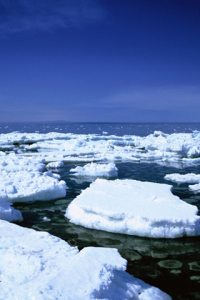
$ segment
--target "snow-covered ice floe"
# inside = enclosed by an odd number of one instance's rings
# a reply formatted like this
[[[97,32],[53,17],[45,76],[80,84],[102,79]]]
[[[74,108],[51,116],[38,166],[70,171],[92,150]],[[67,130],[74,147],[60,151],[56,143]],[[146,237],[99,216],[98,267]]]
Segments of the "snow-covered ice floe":
[[[186,203],[171,193],[172,186],[168,185],[148,182],[144,182],[133,180],[119,180],[111,181],[104,179],[98,179],[71,202],[66,211],[65,215],[73,223],[77,225],[81,225],[88,228],[103,230],[111,232],[157,238],[176,238],[184,236],[193,236],[200,235],[200,217],[197,215],[198,211],[197,207]]]
[[[143,137],[132,135],[117,136],[113,135],[82,134],[62,133],[51,132],[47,134],[31,133],[12,133],[0,135],[0,148],[6,145],[11,146],[15,145],[15,150],[23,156],[30,155],[41,159],[45,159],[46,164],[58,161],[67,162],[77,162],[120,161],[140,161],[157,162],[166,164],[171,163],[180,168],[184,165],[200,164],[200,131],[195,131],[192,133],[180,133],[166,134],[160,131],[155,131],[153,134]]]
[[[13,153],[11,153],[7,155],[6,154],[2,155],[0,155],[0,172],[3,171],[9,172],[34,171],[43,172],[46,168],[44,163],[42,163],[46,160],[42,159],[39,159],[30,157],[20,157],[17,155]]]
[[[74,172],[74,174],[72,175],[79,176],[92,176],[111,177],[117,177],[118,173],[118,170],[114,163],[105,164],[91,163],[86,165],[82,167],[81,166],[77,166],[76,168],[70,170],[70,172]]]
[[[178,184],[185,183],[200,183],[200,175],[195,174],[191,173],[186,174],[182,175],[184,174],[172,173],[174,174],[167,174],[164,178],[167,180],[178,183]]]
[[[200,191],[200,175],[198,174],[189,173],[187,174],[182,175],[182,174],[175,173],[173,174],[169,174],[164,177],[167,180],[171,180],[169,181],[175,182],[179,184],[184,183],[196,183],[198,184],[189,185],[189,190],[195,192],[195,193],[199,193]]]
[[[13,203],[17,202],[42,201],[65,197],[67,187],[65,181],[56,179],[50,171],[45,174],[38,172],[29,172],[25,171],[17,172],[6,172],[5,170],[0,172],[0,202],[9,202]]]
[[[126,268],[126,260],[119,255],[117,249],[101,248],[95,248],[91,247],[85,248],[79,252],[76,247],[70,247],[68,243],[45,232],[37,232],[31,229],[26,229],[4,221],[0,221],[0,257],[4,258],[0,260],[0,299],[13,300],[13,299],[28,300],[44,300],[48,299],[69,300],[82,299],[87,300],[102,299],[115,300],[120,299],[150,300],[148,299],[161,300],[168,300],[172,298],[157,288],[151,286],[125,272]]]

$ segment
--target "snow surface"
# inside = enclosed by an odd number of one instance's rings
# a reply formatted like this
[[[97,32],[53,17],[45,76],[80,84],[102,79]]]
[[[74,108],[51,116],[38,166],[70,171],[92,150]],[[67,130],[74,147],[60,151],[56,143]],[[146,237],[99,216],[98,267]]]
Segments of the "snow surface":
[[[200,235],[200,217],[197,215],[198,211],[197,207],[186,203],[171,193],[172,186],[168,185],[148,182],[144,182],[133,180],[119,180],[111,181],[104,179],[98,179],[71,202],[66,211],[66,216],[72,223],[89,228],[134,235],[156,238],[176,238],[184,236],[193,236]]]
[[[0,202],[9,202],[13,203],[18,202],[41,201],[50,200],[58,198],[62,198],[65,197],[67,187],[65,181],[61,180],[61,181],[53,177],[48,176],[53,173],[47,171],[46,175],[39,172],[29,172],[25,171],[17,172],[6,172],[5,170],[0,172]]]
[[[183,175],[175,173],[173,174],[169,174],[164,177],[167,181],[168,180],[175,182],[179,184],[184,183],[196,183],[198,184],[190,185],[189,186],[189,190],[194,192],[195,193],[199,193],[200,191],[200,175],[198,174],[188,173]]]
[[[128,299],[139,300],[168,300],[172,298],[157,288],[151,286],[125,272],[126,268],[126,260],[119,255],[117,249],[99,248],[88,247],[80,251],[75,247],[70,247],[68,243],[45,232],[37,232],[31,229],[23,228],[13,224],[0,220],[0,257],[4,257],[0,261],[0,299],[13,300],[13,299],[28,300],[44,300],[49,299],[68,300],[81,299],[88,300],[97,299],[124,300]]]
[[[74,174],[72,175],[79,176],[92,176],[117,177],[118,173],[118,170],[114,163],[105,164],[91,163],[81,167],[82,166],[78,166],[75,168],[70,170],[70,172],[74,172]]]
[[[175,173],[173,174],[169,174],[164,177],[167,180],[171,180],[169,181],[175,182],[179,184],[184,183],[200,183],[200,175],[195,174],[191,173],[186,174],[182,175],[182,174]]]

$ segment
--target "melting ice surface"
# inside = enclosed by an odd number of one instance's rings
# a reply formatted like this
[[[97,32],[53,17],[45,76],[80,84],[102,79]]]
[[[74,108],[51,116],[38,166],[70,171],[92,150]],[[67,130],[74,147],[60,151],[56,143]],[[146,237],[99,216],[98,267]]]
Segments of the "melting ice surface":
[[[133,163],[152,162],[165,166],[171,166],[181,169],[188,166],[196,166],[199,162],[199,132],[190,130],[186,133],[171,134],[155,125],[152,132],[135,135],[131,132],[131,127],[118,125],[119,130],[116,134],[111,130],[112,124],[107,125],[106,129],[102,123],[94,131],[86,130],[86,125],[77,125],[76,132],[70,131],[70,124],[54,128],[50,125],[43,126],[39,132],[32,133],[24,127],[22,132],[12,132],[6,127],[7,134],[0,134],[0,156],[1,184],[0,211],[2,218],[11,221],[16,219],[21,220],[21,213],[13,208],[10,203],[23,199],[23,206],[28,201],[47,200],[64,197],[66,193],[66,183],[62,183],[58,174],[62,174],[59,168],[63,166],[63,162],[69,164],[76,163],[75,167],[81,163],[89,163],[94,162],[103,164],[133,162]],[[116,251],[109,249],[86,248],[73,256],[75,260],[68,253],[75,251],[65,242],[64,249],[70,250],[63,256],[61,248],[62,263],[56,259],[60,250],[58,239],[32,231],[1,221],[0,240],[0,249],[2,256],[6,256],[6,261],[1,261],[1,268],[0,281],[5,283],[0,293],[3,293],[2,299],[14,299],[13,293],[19,293],[18,297],[25,300],[31,293],[35,294],[37,299],[47,299],[45,292],[61,299],[67,290],[70,295],[74,294],[76,299],[92,299],[97,298],[116,299],[120,287],[120,299],[169,299],[167,295],[158,290],[145,285],[142,281],[137,280],[125,273],[125,262]],[[86,290],[87,296],[82,294],[77,295],[78,291],[74,278],[82,283],[81,293]],[[181,263],[167,262],[176,269]],[[95,279],[90,286],[87,275]],[[196,207],[193,207],[193,218],[191,225],[195,218]],[[67,286],[64,277],[69,278],[70,286]],[[45,165],[53,171],[47,173]],[[46,247],[39,243],[44,239]],[[95,269],[90,269],[89,265],[95,265]],[[23,276],[17,276],[21,265],[20,271]],[[19,287],[14,290],[13,282]],[[34,266],[27,270],[26,265]],[[56,280],[54,276],[55,268],[57,273]],[[61,202],[66,203],[66,200],[57,200]],[[50,220],[44,224],[52,224]],[[61,187],[62,193],[57,193]],[[56,132],[59,128],[62,132]],[[141,256],[135,254],[136,258]],[[55,248],[51,243],[56,244]],[[77,267],[81,265],[83,269]]]

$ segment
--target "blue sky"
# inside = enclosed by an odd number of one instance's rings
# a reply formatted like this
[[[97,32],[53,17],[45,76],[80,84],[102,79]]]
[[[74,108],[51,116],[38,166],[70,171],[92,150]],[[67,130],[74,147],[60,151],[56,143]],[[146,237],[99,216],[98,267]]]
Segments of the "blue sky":
[[[116,1],[102,0],[0,0],[0,121],[50,121],[59,120],[87,122],[178,122],[200,121],[200,0],[136,0]]]

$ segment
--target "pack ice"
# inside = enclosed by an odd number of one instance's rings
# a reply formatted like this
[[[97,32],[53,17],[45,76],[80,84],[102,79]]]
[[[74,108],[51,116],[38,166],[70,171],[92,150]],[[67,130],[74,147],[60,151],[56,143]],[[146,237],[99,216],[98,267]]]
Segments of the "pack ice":
[[[192,133],[180,133],[166,134],[160,131],[155,131],[153,134],[143,137],[132,135],[118,136],[110,135],[84,134],[60,133],[52,132],[47,134],[31,133],[20,133],[0,134],[0,146],[6,149],[4,146],[12,148],[15,144],[14,150],[24,156],[30,156],[30,151],[32,156],[40,158],[50,163],[58,161],[67,162],[78,162],[111,161],[153,161],[165,164],[172,164],[176,167],[180,168],[183,165],[200,163],[200,131],[195,131]]]
[[[126,260],[120,256],[117,249],[99,248],[88,247],[80,251],[75,247],[70,247],[68,243],[45,232],[37,232],[31,229],[26,229],[10,223],[0,220],[0,258],[0,277],[0,299],[13,300],[13,299],[28,300],[44,300],[49,299],[66,300],[85,299],[83,300],[102,299],[119,300],[123,299],[146,300],[152,299],[157,300],[171,300],[169,296],[157,288],[151,286],[125,272],[126,268]]]
[[[200,235],[200,217],[197,215],[198,211],[197,207],[186,203],[171,193],[172,186],[168,185],[148,182],[144,182],[133,180],[119,180],[111,181],[104,179],[98,179],[71,202],[66,211],[65,215],[72,223],[89,228],[103,230],[111,232],[155,238],[176,238],[184,236],[193,236]]]

